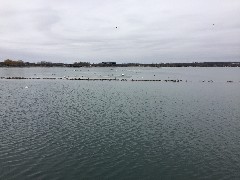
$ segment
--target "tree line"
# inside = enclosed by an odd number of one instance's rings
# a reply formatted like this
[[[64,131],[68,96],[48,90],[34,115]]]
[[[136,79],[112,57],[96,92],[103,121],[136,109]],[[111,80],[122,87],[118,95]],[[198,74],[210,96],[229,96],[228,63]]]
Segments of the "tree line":
[[[111,66],[118,67],[137,67],[135,66],[142,67],[240,67],[240,62],[202,62],[182,63],[153,63],[149,64],[135,63],[128,63],[118,64],[115,62],[103,62],[95,64],[96,63],[84,62],[75,62],[71,64],[61,63],[56,63],[44,61],[42,61],[35,63],[25,62],[21,60],[12,60],[8,59],[1,62],[0,63],[0,67],[113,67]]]

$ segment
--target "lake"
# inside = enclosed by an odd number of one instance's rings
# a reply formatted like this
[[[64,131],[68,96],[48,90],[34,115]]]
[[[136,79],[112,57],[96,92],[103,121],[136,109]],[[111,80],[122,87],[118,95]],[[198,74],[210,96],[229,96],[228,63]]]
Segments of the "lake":
[[[174,179],[240,179],[240,68],[197,68],[191,67],[183,68],[148,68],[139,67],[123,68],[107,67],[105,68],[0,68],[0,77],[57,77],[110,78],[124,78],[128,81],[72,81],[65,79],[48,80],[44,79],[25,79],[21,80],[11,79],[0,79],[0,179],[8,180],[23,179]],[[183,81],[177,83],[162,81],[172,79],[178,79]],[[131,79],[142,80],[162,80],[158,82],[150,81],[131,81]]]

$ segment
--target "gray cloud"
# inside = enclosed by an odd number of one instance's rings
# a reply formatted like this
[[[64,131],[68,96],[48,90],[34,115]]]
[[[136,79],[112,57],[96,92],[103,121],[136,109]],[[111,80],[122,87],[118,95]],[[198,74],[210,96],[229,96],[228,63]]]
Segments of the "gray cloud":
[[[147,63],[158,62],[180,62],[203,61],[240,61],[240,22],[238,17],[240,17],[240,1],[236,0],[213,0],[209,1],[205,0],[200,1],[184,0],[171,0],[167,1],[159,0],[124,0],[120,1],[106,0],[101,1],[97,0],[91,0],[87,1],[79,0],[53,0],[49,1],[45,0],[24,0],[20,1],[14,0],[0,0],[0,59],[12,58],[13,59],[22,59],[28,61],[46,60],[51,61],[72,62],[76,60],[83,60],[93,62],[98,62],[108,60],[115,60],[118,62],[143,62]]]

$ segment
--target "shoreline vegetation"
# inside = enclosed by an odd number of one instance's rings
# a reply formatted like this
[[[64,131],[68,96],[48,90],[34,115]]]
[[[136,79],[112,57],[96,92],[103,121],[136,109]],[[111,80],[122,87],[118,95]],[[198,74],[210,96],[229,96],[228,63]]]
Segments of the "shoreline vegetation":
[[[153,63],[149,64],[135,63],[128,63],[118,64],[115,62],[103,62],[99,63],[81,62],[75,62],[71,64],[65,63],[56,63],[44,61],[39,62],[35,63],[25,62],[21,60],[12,60],[8,59],[1,62],[0,63],[0,67],[240,67],[240,62],[202,62],[182,63]]]

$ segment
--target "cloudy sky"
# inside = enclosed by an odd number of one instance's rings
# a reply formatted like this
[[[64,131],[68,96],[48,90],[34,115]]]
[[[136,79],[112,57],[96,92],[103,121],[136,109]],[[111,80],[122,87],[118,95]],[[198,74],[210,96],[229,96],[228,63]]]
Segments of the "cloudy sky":
[[[172,62],[217,61],[240,61],[240,0],[118,0],[16,0],[0,0],[0,62],[8,58],[17,60],[21,59],[25,61],[35,62],[43,60],[55,62],[67,62],[71,63],[77,61],[99,62],[104,61],[117,61],[118,63],[133,62],[149,63]]]

